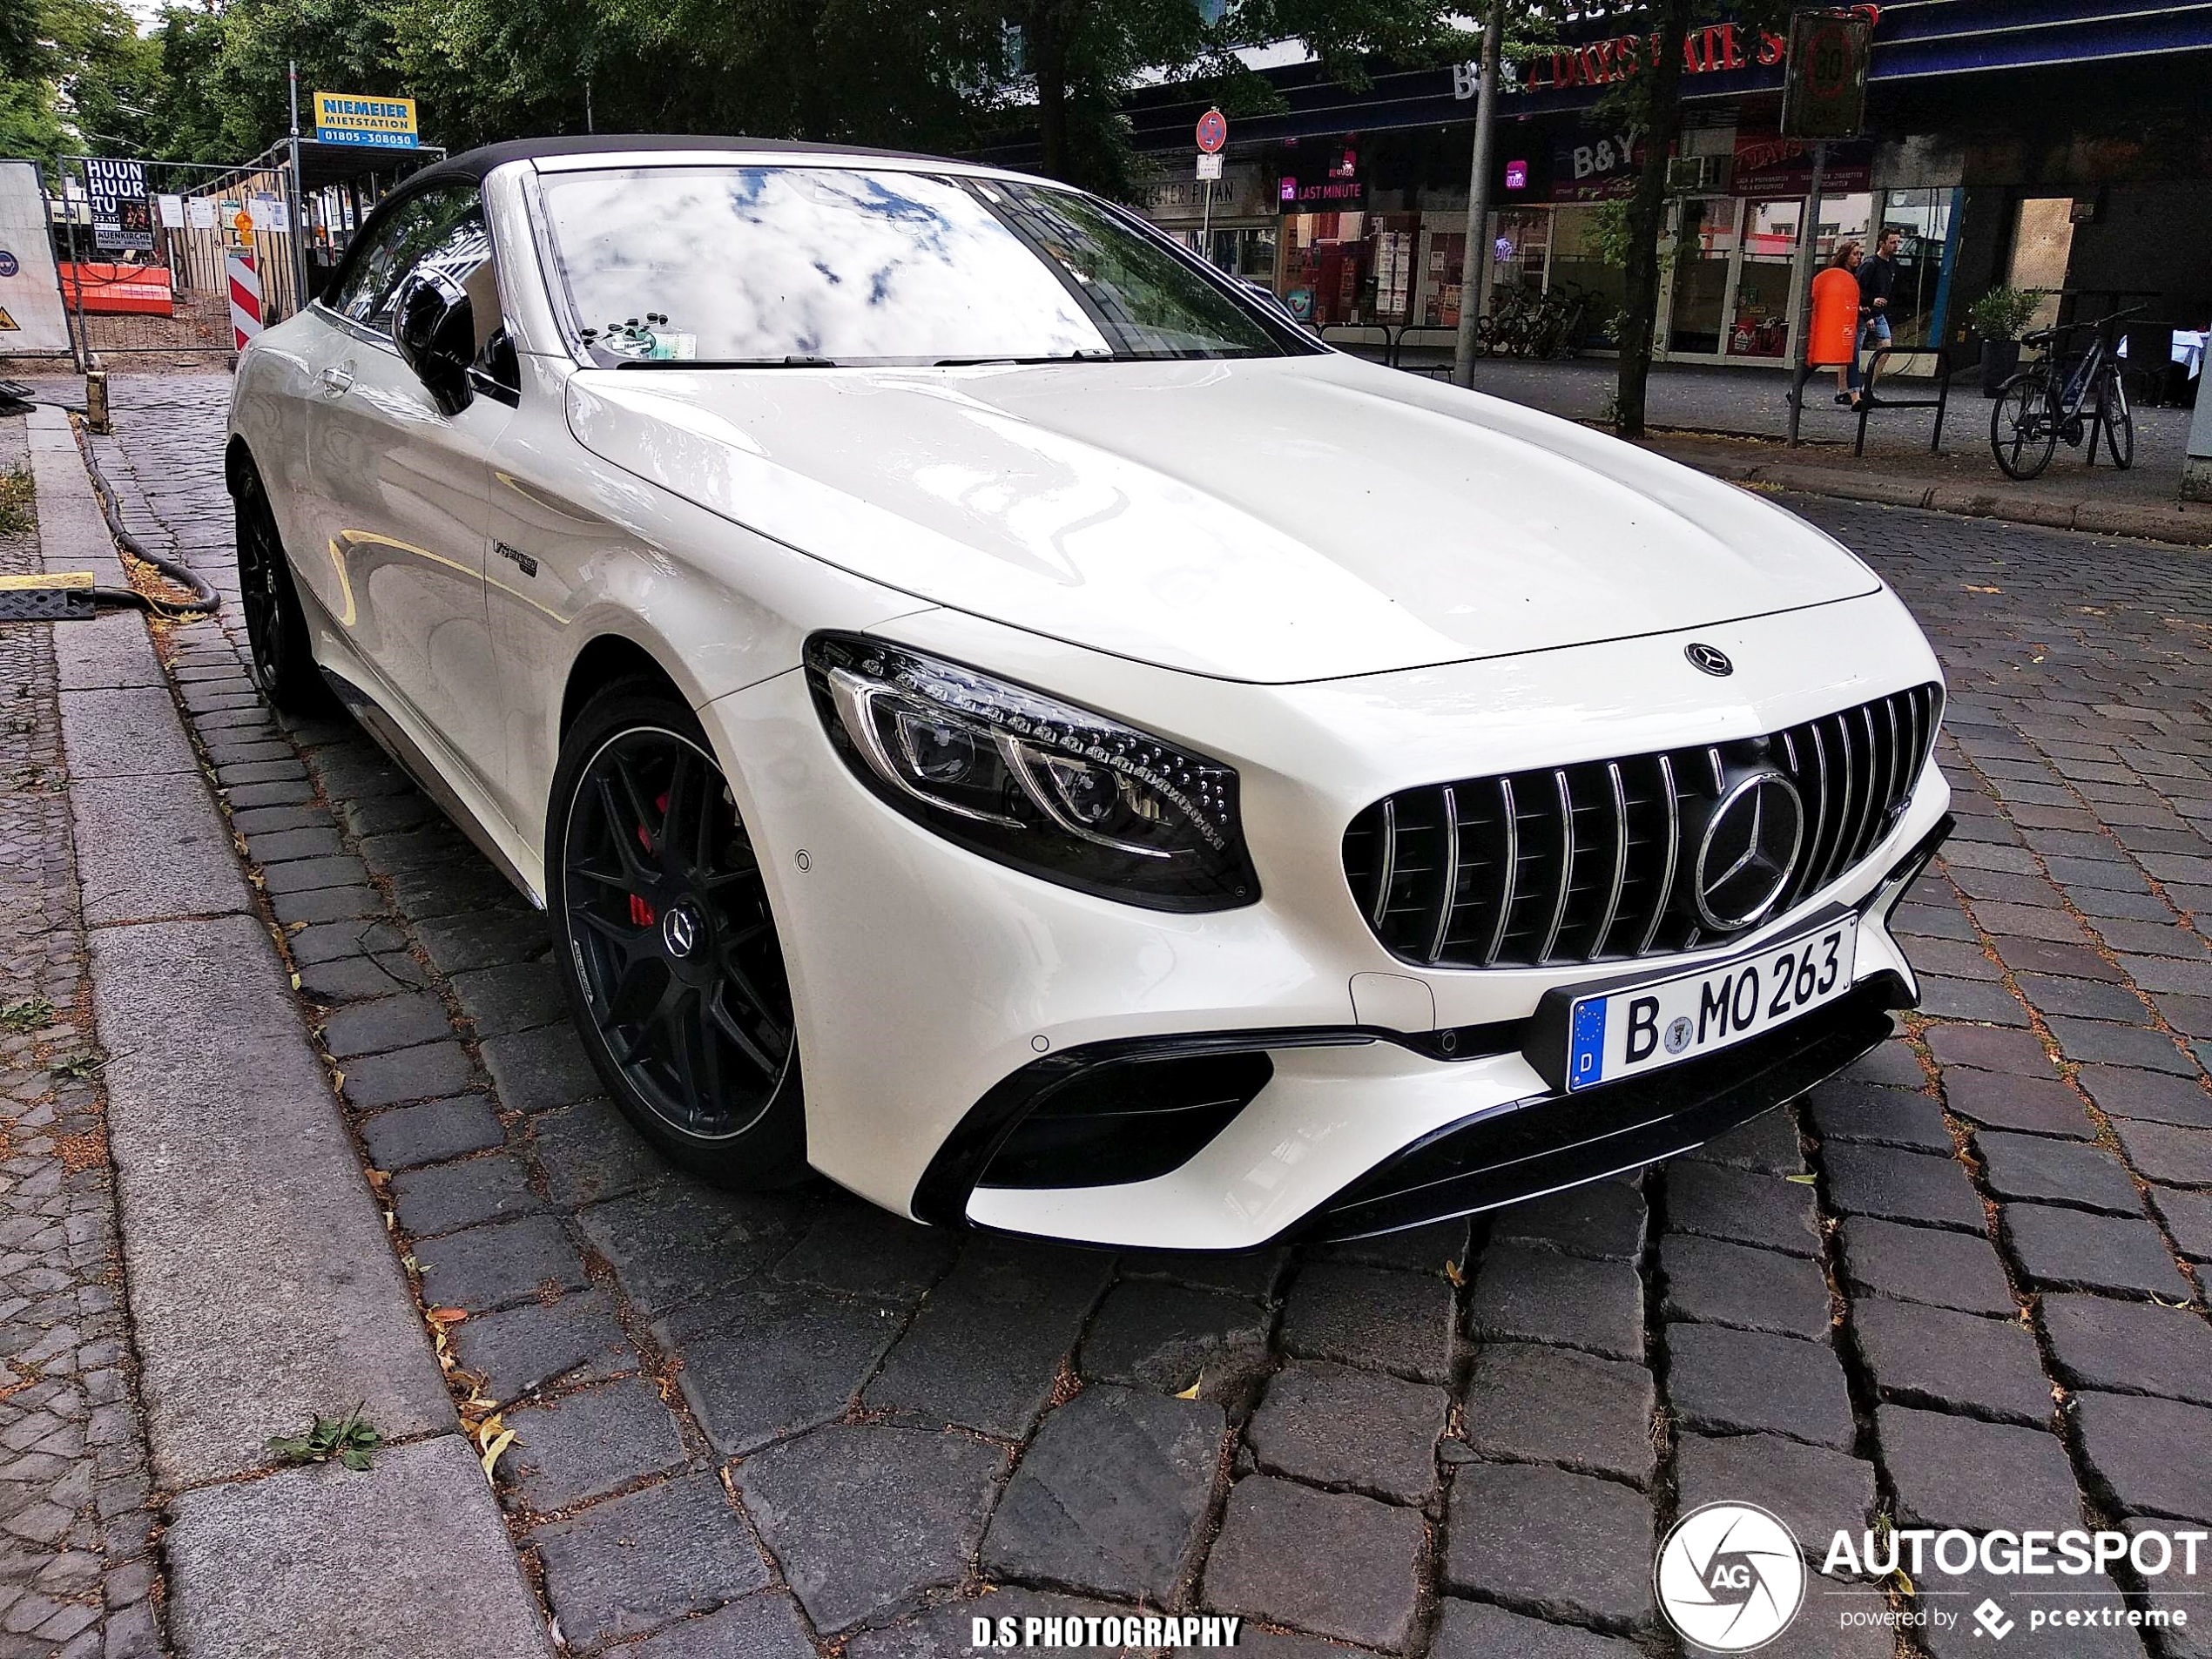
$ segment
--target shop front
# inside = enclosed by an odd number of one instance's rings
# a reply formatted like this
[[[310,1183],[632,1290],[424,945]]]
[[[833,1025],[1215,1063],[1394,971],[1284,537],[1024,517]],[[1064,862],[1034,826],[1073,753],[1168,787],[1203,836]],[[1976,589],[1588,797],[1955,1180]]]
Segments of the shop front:
[[[1867,138],[1828,147],[1812,244],[1817,261],[1848,238],[1871,253],[1885,232],[1899,237],[1892,332],[1907,354],[1962,341],[1968,302],[1997,281],[2047,289],[2047,316],[2101,316],[2125,301],[2181,328],[2212,321],[2212,141],[2202,117],[2212,105],[2212,4],[2147,13],[2120,0],[2071,0],[2064,8],[2003,6],[1993,0],[1919,0],[1877,11]],[[1264,281],[1316,328],[1438,346],[1459,324],[1474,78],[1470,71],[1378,71],[1364,91],[1332,84],[1312,66],[1274,72],[1285,112],[1232,122],[1228,217],[1217,194],[1208,253],[1244,278]],[[1791,280],[1813,182],[1810,147],[1778,133],[1783,43],[1724,21],[1693,32],[1685,65],[1685,128],[1670,160],[1656,348],[1663,358],[1693,364],[1781,368],[1791,359]],[[1625,295],[1625,206],[1644,159],[1640,142],[1606,118],[1605,92],[1635,64],[1637,42],[1588,26],[1579,37],[1508,66],[1484,244],[1482,307],[1493,316],[1543,307],[1575,322],[1555,338],[1574,349],[1608,349]],[[1151,212],[1196,246],[1197,186],[1188,180],[1188,109],[1161,88],[1131,105],[1138,138],[1184,177],[1159,188]]]

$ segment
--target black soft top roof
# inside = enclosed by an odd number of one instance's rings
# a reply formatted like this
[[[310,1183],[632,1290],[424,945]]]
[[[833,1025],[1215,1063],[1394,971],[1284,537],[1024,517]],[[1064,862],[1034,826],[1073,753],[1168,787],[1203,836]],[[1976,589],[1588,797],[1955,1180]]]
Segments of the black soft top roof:
[[[783,139],[763,139],[730,136],[625,134],[618,135],[576,135],[516,139],[483,146],[455,155],[423,169],[408,179],[409,189],[419,184],[465,179],[481,183],[489,172],[509,162],[545,157],[681,151],[765,152],[799,155],[853,155],[925,161],[946,159],[917,152]]]

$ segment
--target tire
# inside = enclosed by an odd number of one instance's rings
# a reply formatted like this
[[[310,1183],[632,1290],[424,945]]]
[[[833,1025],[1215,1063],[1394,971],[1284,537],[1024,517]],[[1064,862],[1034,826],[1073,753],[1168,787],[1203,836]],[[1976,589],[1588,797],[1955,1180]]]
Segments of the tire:
[[[721,1186],[749,1190],[791,1184],[806,1174],[805,1116],[790,984],[759,866],[721,769],[691,711],[664,685],[630,680],[601,691],[583,708],[564,739],[550,794],[546,854],[548,900],[568,1002],[581,1038],[610,1096],[641,1134],[681,1167]]]
[[[327,711],[335,702],[314,659],[308,629],[280,535],[258,471],[248,462],[234,495],[234,539],[242,610],[248,638],[250,674],[264,698],[273,707],[287,713],[305,714]]]
[[[2017,480],[2033,479],[2045,469],[2054,453],[2059,433],[2045,411],[2045,381],[2039,372],[2030,371],[2009,378],[2000,388],[1991,416],[1991,445],[1999,466],[2009,476]]]
[[[2101,388],[2097,413],[2097,427],[2103,434],[2110,458],[2116,468],[2125,470],[2132,467],[2134,452],[2134,434],[2132,415],[2121,375],[2108,374]]]

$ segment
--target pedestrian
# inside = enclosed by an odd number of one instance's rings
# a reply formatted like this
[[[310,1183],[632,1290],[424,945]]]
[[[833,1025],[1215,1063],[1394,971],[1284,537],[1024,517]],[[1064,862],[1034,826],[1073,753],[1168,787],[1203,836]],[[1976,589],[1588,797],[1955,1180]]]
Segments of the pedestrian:
[[[1811,289],[1811,320],[1808,334],[1806,362],[1809,368],[1833,367],[1837,375],[1837,403],[1856,407],[1858,400],[1856,343],[1858,336],[1861,293],[1855,273],[1860,257],[1860,244],[1852,239],[1838,242],[1828,266],[1815,276]]]
[[[1902,233],[1894,228],[1885,228],[1880,234],[1874,256],[1863,260],[1857,270],[1863,325],[1858,344],[1861,349],[1886,351],[1892,343],[1892,312],[1896,296],[1899,270],[1897,259]]]

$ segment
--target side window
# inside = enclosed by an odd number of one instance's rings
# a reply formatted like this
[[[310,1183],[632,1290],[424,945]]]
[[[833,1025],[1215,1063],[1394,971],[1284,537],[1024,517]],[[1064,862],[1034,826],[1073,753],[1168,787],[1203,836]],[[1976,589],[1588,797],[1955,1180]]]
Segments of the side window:
[[[479,192],[469,185],[429,189],[405,202],[381,228],[340,287],[328,296],[327,303],[351,320],[372,328],[388,324],[397,290],[406,275],[427,258],[444,251],[448,260],[475,246],[475,264],[488,266],[489,255]],[[456,279],[463,279],[469,266],[454,269]],[[465,228],[473,222],[473,235]]]

